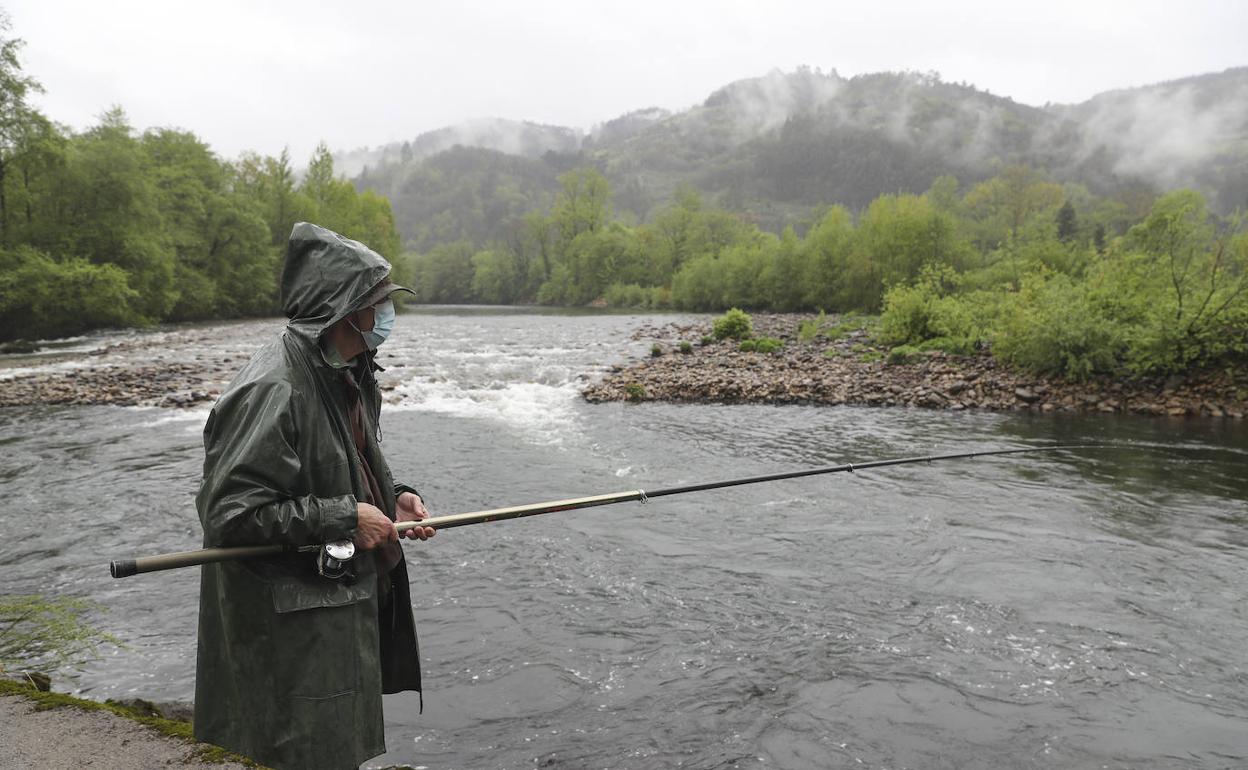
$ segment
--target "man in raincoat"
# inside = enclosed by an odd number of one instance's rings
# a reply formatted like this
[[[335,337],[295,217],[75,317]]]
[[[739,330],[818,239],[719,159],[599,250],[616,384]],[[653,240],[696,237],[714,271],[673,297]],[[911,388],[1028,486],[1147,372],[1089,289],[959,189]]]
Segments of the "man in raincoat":
[[[208,547],[271,544],[311,545],[350,539],[359,551],[339,578],[322,576],[315,552],[206,565],[202,568],[194,731],[196,738],[237,752],[276,768],[346,768],[385,752],[381,694],[421,689],[419,661],[406,566],[393,520],[421,520],[428,515],[415,489],[395,483],[379,447],[380,399],[374,375],[373,353],[394,320],[389,294],[402,288],[389,281],[390,263],[363,245],[306,222],[292,230],[281,278],[281,300],[289,322],[280,336],[257,351],[217,402],[204,428],[205,464],[197,505]],[[425,540],[434,530],[419,526],[405,534]]]

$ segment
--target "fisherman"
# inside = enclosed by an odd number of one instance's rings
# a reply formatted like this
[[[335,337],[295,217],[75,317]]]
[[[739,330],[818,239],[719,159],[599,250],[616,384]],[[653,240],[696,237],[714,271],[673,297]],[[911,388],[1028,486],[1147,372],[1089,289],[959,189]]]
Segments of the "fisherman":
[[[382,694],[421,690],[418,646],[410,603],[408,574],[394,521],[420,521],[429,516],[416,489],[394,481],[380,449],[380,400],[373,357],[395,321],[391,293],[409,290],[390,281],[391,264],[369,248],[316,225],[299,222],[291,233],[281,277],[281,301],[289,322],[282,333],[255,354],[216,403],[204,429],[205,463],[197,505],[207,547],[270,544],[310,545],[342,540],[352,542],[359,553],[344,563],[313,552],[205,565],[202,570],[194,725],[195,738],[232,750],[275,768],[351,768],[385,751]],[[424,540],[435,533],[430,527],[413,527],[403,535]]]

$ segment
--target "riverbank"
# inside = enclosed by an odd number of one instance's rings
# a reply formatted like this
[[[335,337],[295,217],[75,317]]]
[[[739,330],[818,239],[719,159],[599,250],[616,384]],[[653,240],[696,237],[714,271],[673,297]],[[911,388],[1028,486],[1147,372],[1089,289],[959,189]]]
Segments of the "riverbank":
[[[0,407],[51,405],[103,405],[172,408],[187,408],[211,405],[256,350],[280,331],[285,319],[265,319],[214,325],[191,325],[141,333],[118,333],[118,338],[104,338],[94,345],[80,342],[74,350],[12,356],[0,368]],[[406,365],[390,351],[381,352],[380,361],[389,371],[378,372],[378,380],[383,391],[393,390],[402,380]]]
[[[1174,417],[1195,416],[1241,419],[1248,413],[1248,373],[1206,372],[1187,376],[1129,381],[1096,380],[1074,383],[1012,371],[988,355],[956,356],[937,351],[892,361],[888,349],[873,345],[867,330],[851,328],[839,334],[802,342],[799,327],[814,316],[790,314],[753,315],[755,336],[782,339],[784,348],[774,353],[742,352],[735,340],[710,341],[711,319],[690,323],[644,323],[632,332],[631,342],[657,346],[659,353],[611,367],[602,378],[581,389],[588,402],[639,401],[853,405],[963,410],[1128,413]],[[230,337],[235,327],[189,327],[113,341],[56,362],[32,358],[37,365],[0,368],[0,406],[67,405],[106,405],[186,408],[211,404],[255,349],[280,328],[280,319],[240,337]],[[391,391],[411,375],[408,362],[393,350],[383,352],[379,380],[383,391]]]
[[[243,770],[247,768],[265,768],[254,761],[211,744],[197,742],[192,735],[190,704],[154,703],[139,699],[122,702],[99,702],[48,691],[0,677],[0,746],[5,747],[0,766],[8,768],[91,768],[125,770],[160,767],[181,770]],[[413,770],[405,765],[388,765],[378,770]]]
[[[130,704],[100,703],[58,693],[44,692],[0,678],[0,745],[5,746],[1,766],[19,768],[145,768],[156,767],[192,770],[240,770],[247,767],[258,767],[255,763],[211,745],[193,741],[189,721],[166,718],[151,705],[138,700]]]
[[[799,341],[799,326],[813,315],[753,315],[754,336],[781,339],[785,347],[773,353],[740,352],[737,340],[710,341],[711,320],[692,324],[644,325],[633,334],[636,341],[650,341],[659,354],[613,368],[603,379],[582,390],[589,402],[644,401],[898,406],[953,410],[1128,413],[1174,417],[1195,416],[1241,419],[1248,413],[1248,375],[1214,371],[1189,376],[1128,381],[1094,380],[1080,384],[1008,370],[989,355],[956,356],[937,351],[892,361],[887,348],[874,346],[864,328],[851,329],[835,337]]]

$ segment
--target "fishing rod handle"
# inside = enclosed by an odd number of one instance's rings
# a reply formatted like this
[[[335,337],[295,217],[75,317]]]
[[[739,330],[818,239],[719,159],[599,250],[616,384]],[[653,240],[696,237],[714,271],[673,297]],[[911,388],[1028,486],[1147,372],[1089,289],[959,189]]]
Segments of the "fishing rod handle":
[[[110,572],[113,578],[121,578],[145,573],[250,557],[274,555],[290,551],[297,551],[299,547],[282,545],[267,545],[263,546],[226,547],[210,548],[194,551],[172,553],[134,559],[120,559],[110,561]]]

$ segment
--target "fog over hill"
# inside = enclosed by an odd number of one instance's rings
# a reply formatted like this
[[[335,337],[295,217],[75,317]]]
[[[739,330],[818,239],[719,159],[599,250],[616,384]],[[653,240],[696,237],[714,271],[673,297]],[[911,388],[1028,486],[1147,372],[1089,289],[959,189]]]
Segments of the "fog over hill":
[[[765,226],[779,227],[817,205],[839,203],[857,209],[882,193],[923,192],[937,176],[951,174],[964,184],[986,179],[1005,165],[1020,163],[1040,169],[1057,182],[1081,184],[1103,196],[1142,186],[1156,191],[1191,186],[1205,193],[1214,209],[1225,212],[1248,206],[1248,67],[1147,86],[1107,92],[1080,104],[1028,106],[964,83],[945,83],[934,73],[881,73],[845,78],[836,73],[801,68],[734,82],[710,94],[703,103],[676,114],[655,108],[637,110],[587,130],[500,119],[478,120],[425,133],[408,142],[335,154],[338,171],[390,197],[404,238],[413,249],[462,238],[478,243],[502,236],[508,220],[550,203],[558,174],[578,165],[592,164],[603,170],[612,184],[616,210],[643,220],[682,183],[694,184],[713,204],[748,213]]]

